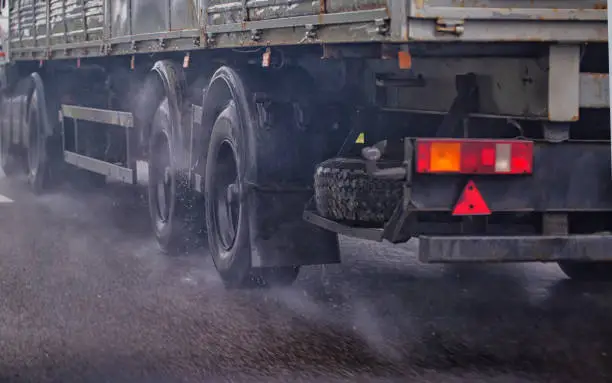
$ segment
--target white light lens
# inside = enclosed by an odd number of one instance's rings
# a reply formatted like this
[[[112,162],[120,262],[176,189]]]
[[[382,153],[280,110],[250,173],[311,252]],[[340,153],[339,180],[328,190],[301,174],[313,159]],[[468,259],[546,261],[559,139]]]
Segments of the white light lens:
[[[511,172],[511,144],[502,143],[498,143],[496,146],[496,151],[495,172]]]

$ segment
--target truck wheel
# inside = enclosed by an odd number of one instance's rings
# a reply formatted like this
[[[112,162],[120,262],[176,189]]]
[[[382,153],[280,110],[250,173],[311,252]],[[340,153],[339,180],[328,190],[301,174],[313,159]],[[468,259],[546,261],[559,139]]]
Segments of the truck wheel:
[[[167,253],[174,253],[186,250],[187,235],[186,237],[183,203],[188,193],[188,184],[186,178],[182,176],[176,163],[175,151],[177,147],[172,130],[172,124],[168,100],[166,97],[158,107],[153,119],[149,145],[149,168],[148,201],[149,211],[153,224],[155,237],[163,251]]]
[[[562,261],[557,263],[561,269],[570,279],[580,281],[612,281],[612,262],[582,262]]]
[[[39,194],[46,190],[50,185],[50,173],[49,158],[47,149],[48,139],[44,123],[45,120],[40,109],[38,89],[34,89],[30,99],[27,118],[28,130],[27,167],[28,180],[31,188],[35,194]]]
[[[248,208],[244,179],[244,169],[247,165],[245,144],[242,139],[241,127],[235,104],[232,100],[217,118],[213,126],[207,155],[205,179],[205,210],[209,247],[214,263],[227,287],[237,287],[289,285],[297,278],[299,267],[282,267],[257,269],[251,266]]]
[[[23,167],[19,161],[14,149],[12,148],[10,132],[10,124],[6,122],[10,121],[10,116],[8,116],[9,111],[4,96],[0,96],[0,165],[6,177],[10,177],[16,175],[21,172],[23,172]]]
[[[375,179],[367,175],[365,161],[358,159],[335,158],[321,163],[316,169],[314,181],[316,206],[318,213],[324,217],[339,221],[350,221],[377,224],[382,224],[390,219],[396,206],[402,197],[403,181]],[[379,168],[401,166],[401,162],[385,161],[379,161]]]

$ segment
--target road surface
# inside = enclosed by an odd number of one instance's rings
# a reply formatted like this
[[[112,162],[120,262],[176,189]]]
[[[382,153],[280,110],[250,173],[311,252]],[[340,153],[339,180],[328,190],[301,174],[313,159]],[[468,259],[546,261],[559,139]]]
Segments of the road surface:
[[[414,260],[416,243],[395,247],[342,238],[343,265],[305,268],[294,287],[279,290],[225,291],[205,250],[184,256],[168,257],[161,255],[151,237],[144,199],[131,189],[118,187],[90,190],[66,189],[34,198],[20,182],[0,179],[0,381],[29,382],[331,382],[335,381],[488,382],[603,382],[612,380],[612,287],[597,284],[578,286],[567,282],[555,265],[453,266],[420,265]]]

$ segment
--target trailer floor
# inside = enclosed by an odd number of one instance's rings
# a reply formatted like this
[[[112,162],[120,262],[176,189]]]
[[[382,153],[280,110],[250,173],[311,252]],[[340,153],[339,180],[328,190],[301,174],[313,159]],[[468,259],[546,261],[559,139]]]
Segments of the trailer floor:
[[[257,291],[225,291],[203,249],[200,254],[171,258],[160,255],[151,237],[143,201],[127,189],[111,186],[102,190],[82,191],[68,190],[34,199],[17,181],[0,180],[0,241],[0,381],[30,382],[103,382],[313,381],[394,381],[433,382],[609,381],[612,377],[612,286],[593,285],[577,287],[566,282],[555,265],[463,267],[421,266],[413,260],[416,243],[395,247],[343,239],[342,248],[345,264],[304,269],[295,286],[285,290]]]

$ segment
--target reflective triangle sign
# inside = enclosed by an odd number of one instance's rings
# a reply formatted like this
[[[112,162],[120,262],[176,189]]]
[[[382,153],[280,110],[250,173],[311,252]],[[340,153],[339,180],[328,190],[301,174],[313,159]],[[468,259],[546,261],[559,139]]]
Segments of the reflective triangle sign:
[[[470,180],[466,185],[455,206],[452,213],[455,216],[486,215],[490,215],[491,211],[476,186],[474,182]]]

